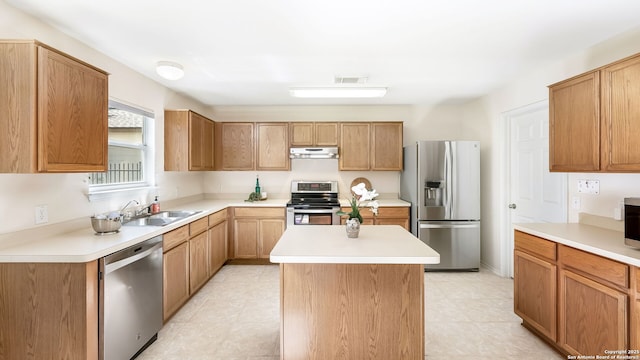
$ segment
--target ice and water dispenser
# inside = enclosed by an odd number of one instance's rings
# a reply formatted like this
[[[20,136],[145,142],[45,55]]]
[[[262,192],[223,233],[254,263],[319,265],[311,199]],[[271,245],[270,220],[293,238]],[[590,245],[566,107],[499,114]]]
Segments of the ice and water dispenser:
[[[442,199],[442,185],[443,181],[425,181],[425,206],[443,206]]]

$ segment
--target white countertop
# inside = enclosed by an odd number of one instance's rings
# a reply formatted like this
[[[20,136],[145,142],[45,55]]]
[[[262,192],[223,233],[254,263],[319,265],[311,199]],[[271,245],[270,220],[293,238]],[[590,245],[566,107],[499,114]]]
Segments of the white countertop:
[[[361,225],[359,238],[347,238],[345,225],[324,226],[320,225],[293,226],[286,230],[270,254],[270,261],[278,263],[320,263],[363,264],[437,264],[441,261],[438,253],[400,226],[396,225]]]
[[[94,232],[91,226],[90,218],[73,220],[71,229],[58,230],[60,224],[49,225],[12,233],[0,235],[0,262],[30,262],[79,263],[92,261],[172,230],[213,213],[228,207],[285,207],[289,199],[283,198],[252,202],[247,202],[242,199],[208,200],[210,199],[199,200],[183,204],[174,208],[164,208],[160,210],[199,210],[203,212],[190,217],[162,227],[152,226],[122,226],[118,233],[98,236]],[[381,206],[398,206],[393,198],[380,201]]]
[[[594,226],[576,223],[523,223],[514,225],[514,229],[524,232],[581,250],[634,266],[640,267],[640,249],[631,248],[624,244],[624,233]]]

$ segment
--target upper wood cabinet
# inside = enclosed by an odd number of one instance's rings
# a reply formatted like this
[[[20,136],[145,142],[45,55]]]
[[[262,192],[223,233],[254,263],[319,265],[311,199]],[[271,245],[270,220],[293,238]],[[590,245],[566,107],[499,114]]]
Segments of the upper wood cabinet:
[[[402,149],[403,141],[402,122],[373,122],[371,123],[353,122],[340,123],[340,147],[339,170],[377,170],[398,171],[402,170]]]
[[[290,169],[289,148],[289,123],[256,123],[257,143],[256,147],[257,151],[257,163],[256,170],[280,170],[287,171]]]
[[[0,41],[0,110],[0,127],[5,130],[0,133],[0,172],[24,173],[37,172],[93,172],[106,170],[108,151],[108,73],[36,41]]]
[[[403,122],[375,122],[371,124],[371,170],[394,170],[401,171],[403,167]]]
[[[549,86],[550,110],[549,124],[550,158],[550,171],[585,172],[640,172],[640,148],[635,146],[640,135],[640,54],[638,54],[592,71]]]
[[[550,171],[598,171],[600,167],[600,118],[599,95],[599,72],[595,71],[560,83],[555,84],[549,87],[549,131]]]
[[[296,146],[338,146],[339,138],[339,124],[336,122],[295,122],[289,124],[290,132],[290,145],[295,147]]]
[[[246,122],[238,123],[234,122],[215,123],[215,166],[216,170],[255,170],[254,132],[254,123]]]
[[[290,123],[290,133],[289,138],[291,146],[314,146],[314,123],[310,122],[296,122],[294,123]]]
[[[640,146],[637,145],[640,138],[640,54],[621,62],[605,67],[601,70],[602,120],[602,141],[601,145],[602,159],[602,170],[619,172],[634,171],[640,171]]]
[[[339,170],[370,170],[370,150],[371,146],[370,131],[371,126],[370,123],[358,123],[344,122],[340,124],[340,132],[341,134],[339,150],[340,154],[339,161]]]
[[[216,170],[289,170],[290,166],[289,153],[289,124],[284,122],[271,123],[231,122],[216,123],[215,158]]]
[[[165,171],[187,171],[214,170],[214,122],[211,120],[197,113],[190,110],[164,110],[165,123],[164,138],[165,142],[164,153]]]

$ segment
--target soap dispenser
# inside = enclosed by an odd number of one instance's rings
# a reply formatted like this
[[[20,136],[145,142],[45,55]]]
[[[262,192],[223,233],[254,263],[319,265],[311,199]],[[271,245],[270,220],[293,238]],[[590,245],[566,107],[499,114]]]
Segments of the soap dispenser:
[[[255,192],[258,196],[258,200],[260,197],[261,189],[260,187],[258,175],[257,174],[256,179]]]
[[[159,213],[160,211],[160,205],[158,200],[158,196],[155,196],[155,198],[152,204],[151,205],[151,213],[154,214]]]

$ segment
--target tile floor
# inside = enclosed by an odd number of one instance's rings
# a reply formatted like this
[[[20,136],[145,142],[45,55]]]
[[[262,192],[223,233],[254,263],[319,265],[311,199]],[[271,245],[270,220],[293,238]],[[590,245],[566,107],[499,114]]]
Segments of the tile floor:
[[[139,360],[264,360],[279,359],[279,277],[277,265],[226,265],[165,325],[158,335],[158,340],[139,356]],[[565,359],[520,325],[520,319],[513,314],[513,283],[511,279],[501,278],[484,269],[477,273],[426,273],[425,280],[426,302],[426,360],[459,359],[488,360],[517,359],[556,360]]]

